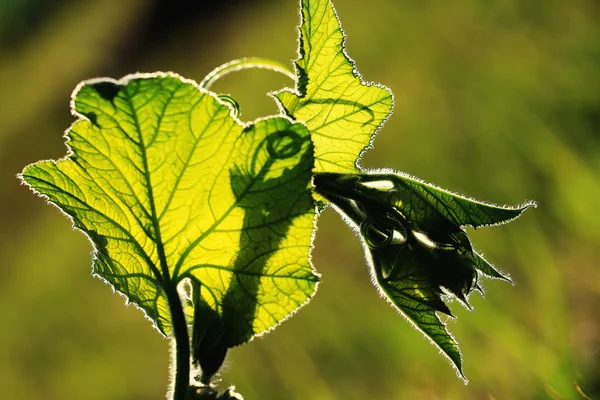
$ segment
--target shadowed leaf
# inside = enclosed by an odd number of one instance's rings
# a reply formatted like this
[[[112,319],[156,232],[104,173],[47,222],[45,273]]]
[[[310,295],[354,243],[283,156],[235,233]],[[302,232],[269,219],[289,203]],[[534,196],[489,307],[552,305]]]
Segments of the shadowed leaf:
[[[453,316],[445,301],[451,295],[470,308],[467,297],[473,289],[479,289],[478,274],[510,281],[473,250],[469,238],[461,226],[468,224],[475,226],[492,225],[516,218],[528,207],[536,205],[530,202],[521,207],[500,207],[465,198],[400,174],[371,172],[367,174],[318,174],[315,178],[316,191],[332,203],[360,233],[376,283],[393,305],[446,355],[464,378],[461,355],[457,343],[437,316],[436,311]]]
[[[500,206],[465,197],[440,188],[404,174],[376,174],[368,181],[375,185],[379,182],[384,182],[388,180],[397,188],[399,194],[395,200],[399,202],[404,201],[411,205],[406,205],[403,212],[407,214],[416,213],[411,210],[412,206],[419,208],[422,201],[424,207],[433,207],[441,213],[453,223],[462,227],[482,227],[506,223],[520,216],[523,211],[530,207],[535,207],[537,203],[529,201],[519,206]],[[406,187],[404,191],[400,190],[401,187]]]

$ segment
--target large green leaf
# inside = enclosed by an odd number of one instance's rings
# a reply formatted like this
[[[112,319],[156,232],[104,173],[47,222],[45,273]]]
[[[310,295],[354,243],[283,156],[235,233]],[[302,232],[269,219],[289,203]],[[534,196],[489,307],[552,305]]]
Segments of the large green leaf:
[[[87,234],[94,246],[93,271],[143,310],[163,334],[168,334],[172,329],[165,290],[176,285],[181,295],[188,296],[188,304],[212,310],[214,318],[199,323],[216,325],[227,335],[219,338],[221,345],[232,348],[273,327],[310,299],[319,280],[308,261],[315,214],[311,191],[311,171],[313,167],[313,148],[306,127],[285,118],[270,118],[245,126],[235,119],[230,108],[213,94],[200,89],[194,83],[169,74],[129,76],[119,81],[103,80],[85,82],[75,91],[72,103],[77,120],[67,133],[70,152],[63,160],[34,163],[23,170],[22,179],[73,219],[75,226]]]
[[[297,84],[295,90],[285,89],[275,94],[280,106],[286,114],[300,121],[304,121],[311,132],[315,150],[315,172],[332,172],[351,173],[357,171],[357,163],[362,153],[371,143],[375,134],[391,113],[393,106],[393,97],[390,90],[380,85],[364,82],[358,72],[354,63],[345,52],[345,37],[333,6],[329,0],[302,0],[302,22],[300,28],[300,57],[296,62]]]
[[[478,275],[508,280],[473,249],[463,226],[479,227],[503,223],[518,217],[523,211],[536,203],[529,202],[517,207],[502,207],[466,198],[402,174],[374,172],[365,174],[319,174],[315,179],[316,190],[334,205],[360,233],[364,243],[375,281],[391,302],[411,322],[429,338],[451,361],[463,377],[461,356],[458,345],[435,312],[453,315],[444,301],[453,296],[468,306],[468,296],[473,288],[479,288]]]

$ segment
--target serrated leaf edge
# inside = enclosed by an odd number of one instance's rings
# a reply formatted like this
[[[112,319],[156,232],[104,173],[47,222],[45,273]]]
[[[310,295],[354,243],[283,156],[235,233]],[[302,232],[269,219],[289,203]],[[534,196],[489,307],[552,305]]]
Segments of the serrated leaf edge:
[[[376,272],[369,249],[360,232],[360,227],[348,217],[335,205],[331,203],[332,207],[340,216],[359,240],[363,248],[365,258],[369,271],[372,285],[375,287],[380,296],[396,310],[406,321],[426,338],[440,353],[443,357],[447,359],[459,378],[463,381],[465,385],[469,383],[462,369],[463,356],[458,346],[458,342],[454,337],[452,333],[446,329],[446,332],[449,336],[456,344],[460,359],[460,363],[458,366],[443,349],[422,329],[417,325],[415,321],[402,311],[398,306],[394,304],[385,291],[380,285],[378,281]],[[434,311],[437,318],[444,327],[448,327],[446,323],[442,322],[436,311]]]
[[[458,225],[462,228],[470,228],[475,229],[491,227],[503,225],[512,222],[521,216],[523,212],[530,208],[537,208],[538,202],[534,200],[526,200],[522,203],[515,205],[501,205],[476,199],[472,197],[468,197],[453,191],[445,189],[424,180],[416,176],[403,172],[394,170],[390,168],[382,168],[378,169],[362,169],[362,173],[373,175],[379,174],[382,175],[398,175],[428,187],[460,198],[468,201],[486,206],[515,211],[519,211],[519,214],[512,218],[493,224],[483,224],[476,227],[470,224]]]
[[[229,108],[231,117],[240,125],[245,128],[267,119],[276,118],[283,118],[288,120],[291,124],[300,123],[306,127],[305,122],[295,120],[285,115],[277,114],[258,118],[252,121],[244,122],[237,117],[235,109],[228,102],[221,99],[216,93],[202,87],[195,81],[184,77],[175,72],[156,72],[152,73],[135,73],[126,75],[118,80],[107,77],[99,77],[81,81],[72,92],[70,103],[70,113],[77,118],[63,133],[64,143],[67,149],[67,154],[59,159],[42,159],[26,165],[22,171],[35,164],[45,162],[51,162],[55,164],[68,159],[75,154],[69,144],[70,139],[68,135],[74,124],[81,120],[90,121],[89,118],[75,110],[75,99],[80,90],[86,85],[107,82],[125,86],[131,81],[138,79],[148,79],[160,77],[169,77],[178,79],[197,88],[201,93],[211,96],[219,103]],[[82,229],[77,226],[75,218],[64,211],[56,204],[50,201],[48,196],[39,192],[23,178],[23,172],[19,172],[16,176],[22,185],[26,187],[39,197],[43,198],[46,203],[56,208],[62,214],[70,220],[73,229],[82,233],[88,240],[92,247],[92,275],[106,284],[117,294],[124,297],[126,306],[133,305],[142,312],[144,316],[163,337],[167,337],[146,309],[130,300],[127,294],[115,288],[113,284],[97,273],[93,272],[93,267],[98,259],[96,254],[98,250],[91,236]],[[322,276],[316,270],[312,261],[312,253],[317,226],[316,225],[319,213],[315,203],[315,216],[313,220],[313,231],[311,235],[308,259],[312,274],[316,277],[314,290],[310,296],[293,311],[279,321],[275,325],[259,334],[255,334],[246,343],[250,342],[256,337],[260,337],[276,328],[310,302],[316,294]],[[175,283],[179,294],[183,299],[183,279]]]
[[[391,108],[387,115],[380,123],[371,136],[368,143],[360,152],[355,162],[355,167],[360,171],[364,168],[359,164],[366,152],[374,147],[374,142],[380,131],[392,115],[395,107],[395,99],[392,90],[388,87],[380,83],[365,80],[358,70],[355,61],[348,55],[346,46],[347,36],[343,28],[335,6],[330,0],[323,0],[329,2],[337,22],[343,38],[341,43],[342,53],[352,67],[353,76],[359,79],[361,85],[368,87],[377,87],[385,90],[389,93],[391,100]],[[301,92],[297,62],[303,59],[302,52],[302,35],[298,35],[297,40],[297,58],[293,60],[295,76],[295,84],[294,88],[286,87],[266,94],[274,100],[281,114],[288,116],[287,111],[277,96],[279,93],[287,92],[296,96],[302,99],[306,94]],[[300,0],[300,24],[295,28],[300,32],[305,21],[303,12],[305,0]]]

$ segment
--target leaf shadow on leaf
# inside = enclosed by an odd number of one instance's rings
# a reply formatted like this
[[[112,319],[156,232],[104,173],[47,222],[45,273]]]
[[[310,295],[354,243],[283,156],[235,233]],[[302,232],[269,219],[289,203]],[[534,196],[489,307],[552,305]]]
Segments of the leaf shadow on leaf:
[[[211,375],[217,372],[224,360],[228,349],[245,343],[261,332],[256,332],[254,322],[259,306],[259,293],[262,279],[271,279],[273,285],[278,285],[265,271],[270,258],[275,252],[281,249],[282,243],[294,221],[294,216],[304,214],[315,208],[311,191],[307,189],[312,179],[313,149],[309,136],[302,137],[292,130],[282,130],[269,135],[258,145],[249,167],[237,166],[230,171],[231,187],[238,204],[245,212],[238,253],[232,267],[232,278],[226,293],[221,302],[220,313],[208,306],[199,294],[201,287],[197,280],[194,284],[196,292],[194,296],[195,302],[193,345],[193,356],[204,374]],[[275,176],[269,176],[277,166],[278,162],[296,156],[301,152],[300,161]],[[265,152],[269,157],[259,168],[255,168],[256,160],[265,156]],[[243,134],[252,136],[254,126],[250,126]]]

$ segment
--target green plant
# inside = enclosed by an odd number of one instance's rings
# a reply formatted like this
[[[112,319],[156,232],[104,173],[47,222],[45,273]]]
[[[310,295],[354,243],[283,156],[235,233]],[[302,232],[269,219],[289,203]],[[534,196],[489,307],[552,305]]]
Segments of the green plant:
[[[516,207],[498,206],[468,199],[395,171],[362,169],[357,163],[391,113],[393,105],[392,93],[383,86],[365,83],[344,51],[345,38],[330,0],[303,0],[302,7],[301,42],[294,74],[278,63],[259,59],[237,60],[218,68],[198,84],[173,74],[134,74],[118,81],[104,79],[82,82],[74,92],[72,106],[77,120],[67,132],[69,154],[59,161],[42,161],[26,167],[20,178],[74,220],[74,225],[88,236],[94,247],[93,271],[140,308],[163,335],[173,338],[175,359],[172,397],[176,400],[188,398],[238,398],[231,388],[220,395],[211,385],[229,350],[271,330],[307,303],[316,291],[319,278],[309,259],[317,215],[330,203],[359,234],[374,281],[386,298],[447,356],[464,379],[458,345],[436,313],[452,315],[445,302],[454,297],[467,306],[472,289],[480,290],[479,276],[510,280],[474,251],[464,228],[494,225],[510,221],[535,204],[531,201]],[[223,75],[244,68],[269,68],[290,75],[296,82],[295,89],[283,89],[273,95],[282,113],[249,123],[240,122],[238,105],[232,97],[211,92],[209,86]]]

